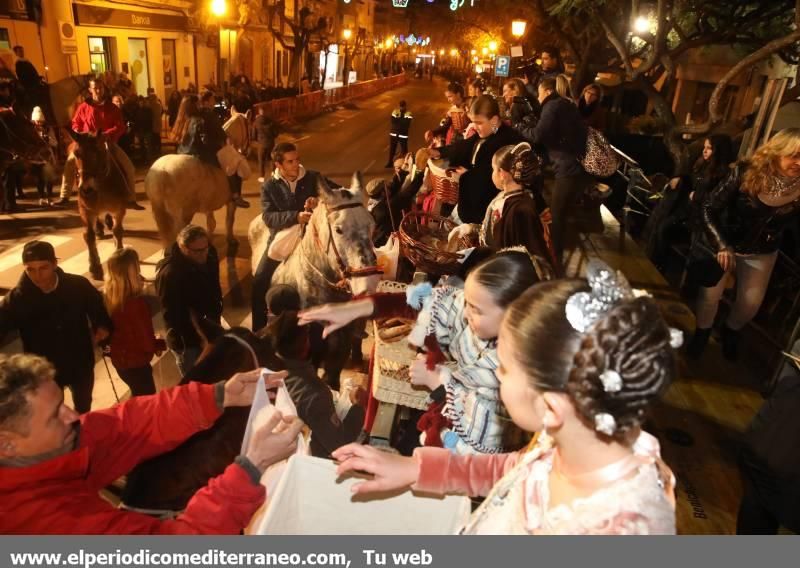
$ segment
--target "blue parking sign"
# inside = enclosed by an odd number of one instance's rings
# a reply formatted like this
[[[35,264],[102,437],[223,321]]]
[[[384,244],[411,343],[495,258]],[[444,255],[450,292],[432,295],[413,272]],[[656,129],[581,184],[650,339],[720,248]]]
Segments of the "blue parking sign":
[[[495,65],[495,75],[501,77],[508,77],[510,68],[511,57],[506,55],[496,56]]]

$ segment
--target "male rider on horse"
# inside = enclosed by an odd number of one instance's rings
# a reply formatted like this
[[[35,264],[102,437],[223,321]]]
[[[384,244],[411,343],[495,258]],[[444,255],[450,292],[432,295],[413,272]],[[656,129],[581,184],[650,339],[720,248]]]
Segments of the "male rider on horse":
[[[269,289],[273,273],[281,262],[268,257],[269,246],[278,232],[298,224],[305,225],[310,221],[313,209],[318,205],[317,185],[321,176],[319,172],[305,169],[301,164],[297,147],[293,144],[285,142],[277,145],[273,151],[272,158],[276,166],[274,174],[263,183],[261,190],[262,218],[270,233],[269,240],[254,275],[252,286],[252,329],[258,331],[267,324],[266,294]],[[326,179],[330,187],[341,187],[336,183]]]
[[[135,171],[132,162],[122,149],[117,144],[118,139],[127,131],[120,109],[111,102],[103,82],[99,79],[90,79],[89,84],[89,90],[91,98],[80,104],[73,117],[71,126],[73,131],[80,133],[102,133],[106,140],[107,147],[115,166],[121,168],[125,174],[130,201],[127,207],[132,209],[143,210],[142,206],[136,203],[135,186]],[[60,199],[57,204],[63,205],[67,203],[77,176],[76,157],[70,153],[65,164]]]

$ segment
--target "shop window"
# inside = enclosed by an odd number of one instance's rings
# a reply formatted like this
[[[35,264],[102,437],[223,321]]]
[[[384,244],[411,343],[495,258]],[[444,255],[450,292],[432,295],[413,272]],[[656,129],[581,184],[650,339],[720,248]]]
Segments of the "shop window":
[[[90,37],[88,38],[89,46],[89,59],[91,72],[95,74],[100,74],[112,69],[111,52],[111,38],[105,37]]]
[[[4,28],[0,28],[0,49],[5,49],[10,50],[11,46],[9,37],[8,30]]]

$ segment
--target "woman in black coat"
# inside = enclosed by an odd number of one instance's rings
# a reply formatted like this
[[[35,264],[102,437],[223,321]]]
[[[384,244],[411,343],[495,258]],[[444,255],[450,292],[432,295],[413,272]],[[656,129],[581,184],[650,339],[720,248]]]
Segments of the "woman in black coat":
[[[449,159],[449,165],[462,171],[459,183],[459,199],[457,207],[457,215],[463,223],[481,223],[490,202],[496,196],[498,189],[492,181],[492,159],[495,153],[504,146],[511,145],[524,141],[522,135],[502,122],[498,102],[489,95],[481,95],[471,104],[470,115],[477,134],[449,146],[429,150],[432,157]]]

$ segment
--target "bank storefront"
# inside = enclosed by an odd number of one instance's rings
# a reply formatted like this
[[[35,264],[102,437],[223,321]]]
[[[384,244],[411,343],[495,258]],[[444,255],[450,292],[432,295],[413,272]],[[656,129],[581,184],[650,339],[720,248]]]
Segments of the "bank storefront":
[[[75,24],[79,73],[124,72],[133,83],[138,94],[145,95],[149,87],[154,88],[159,97],[165,102],[174,89],[184,89],[191,82],[196,84],[196,61],[193,35],[189,33],[189,18],[179,10],[138,10],[133,6],[94,2],[90,5],[75,1],[72,6]]]

